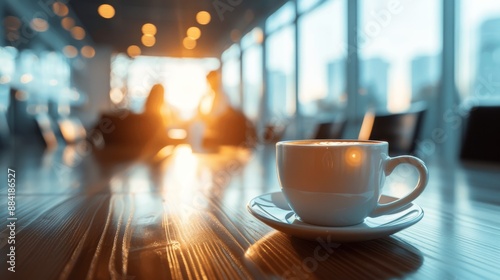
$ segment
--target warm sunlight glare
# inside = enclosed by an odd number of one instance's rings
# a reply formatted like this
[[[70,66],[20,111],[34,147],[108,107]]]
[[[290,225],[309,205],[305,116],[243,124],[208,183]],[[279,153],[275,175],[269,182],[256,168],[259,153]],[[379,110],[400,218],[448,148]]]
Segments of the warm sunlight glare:
[[[187,130],[178,128],[180,129],[173,128],[168,131],[168,134],[169,138],[174,139],[180,140],[188,138],[187,137]]]
[[[359,140],[369,140],[370,135],[372,130],[375,117],[375,116],[374,112],[370,111],[368,111],[365,115],[362,124],[358,137]]]
[[[200,101],[200,112],[205,115],[209,114],[212,108],[214,100],[214,94],[208,94],[204,96],[203,96]]]
[[[403,111],[409,108],[411,104],[411,94],[410,90],[411,86],[409,81],[403,77],[391,82],[389,85],[389,90],[387,98],[387,110],[392,113],[395,113]]]
[[[354,167],[358,166],[362,163],[363,157],[363,150],[358,147],[351,147],[346,150],[345,156],[345,160],[347,164]]]
[[[406,95],[401,93],[399,94],[393,94],[389,93],[387,106],[387,110],[392,113],[395,113],[403,111],[408,109],[411,105],[411,95],[407,94]]]
[[[172,155],[173,152],[175,147],[174,145],[168,145],[164,147],[159,151],[158,151],[154,158],[156,160],[160,160],[164,159],[169,156]]]
[[[191,115],[196,109],[201,98],[207,89],[205,77],[205,72],[203,68],[197,65],[181,64],[172,75],[170,82],[165,85],[167,100],[170,104],[181,111],[180,113],[185,117]]]
[[[194,177],[189,175],[196,169],[198,161],[196,156],[193,155],[191,147],[188,145],[178,145],[175,149],[173,154],[174,156],[174,169],[177,169],[177,174],[185,179],[189,177]]]

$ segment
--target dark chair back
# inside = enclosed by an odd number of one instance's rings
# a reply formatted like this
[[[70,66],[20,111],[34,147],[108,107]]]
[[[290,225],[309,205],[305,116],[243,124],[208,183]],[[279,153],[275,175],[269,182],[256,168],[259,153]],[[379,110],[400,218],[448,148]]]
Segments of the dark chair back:
[[[7,147],[9,143],[10,133],[9,127],[6,115],[6,112],[0,110],[0,148],[3,147]]]
[[[405,112],[390,114],[376,114],[370,119],[365,117],[363,124],[364,129],[366,126],[366,122],[371,122],[371,130],[368,126],[369,135],[368,139],[386,141],[389,143],[389,152],[391,155],[412,154],[415,152],[422,122],[425,112],[425,108],[416,108]]]
[[[465,132],[462,144],[460,156],[463,160],[495,162],[500,163],[500,106],[478,106],[471,108],[465,128]]]
[[[346,123],[345,119],[338,119],[338,120],[322,122],[317,125],[316,130],[313,137],[315,139],[342,139]]]

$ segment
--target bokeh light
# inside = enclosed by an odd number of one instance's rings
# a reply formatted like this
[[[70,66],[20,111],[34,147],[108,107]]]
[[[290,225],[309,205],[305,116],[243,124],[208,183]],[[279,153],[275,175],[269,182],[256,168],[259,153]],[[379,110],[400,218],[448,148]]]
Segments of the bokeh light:
[[[63,28],[69,31],[73,27],[75,26],[75,22],[73,18],[69,17],[66,17],[61,20],[61,24]]]
[[[27,73],[22,75],[21,74],[20,81],[21,83],[25,84],[30,83],[33,79],[33,75],[29,73]]]
[[[141,38],[141,41],[143,45],[147,47],[151,47],[155,45],[156,41],[155,37],[152,35],[148,34],[144,34]]]
[[[85,30],[81,27],[79,26],[75,26],[71,28],[71,33],[72,37],[76,39],[77,40],[83,40],[85,38],[86,34]]]
[[[187,33],[187,37],[192,38],[190,39],[196,40],[200,38],[201,34],[201,30],[197,27],[193,27],[195,26],[188,28]]]
[[[54,2],[52,5],[53,12],[57,15],[61,17],[67,16],[69,12],[69,10],[67,6],[64,3],[60,2]]]
[[[131,57],[135,57],[140,55],[141,53],[141,49],[136,45],[132,45],[127,48],[127,54]]]
[[[69,58],[73,58],[77,56],[78,55],[78,51],[75,46],[70,45],[68,45],[64,47],[63,50],[64,55]]]
[[[206,11],[201,11],[197,13],[196,18],[197,22],[202,25],[204,25],[208,24],[211,20],[211,14]]]
[[[103,4],[98,7],[98,12],[100,16],[106,19],[110,19],[114,17],[115,13],[115,11],[114,7],[108,4]]]
[[[147,23],[143,25],[141,30],[143,34],[155,35],[157,33],[157,29],[155,25],[151,23]]]
[[[172,76],[170,80],[165,86],[166,94],[167,92],[166,98],[167,102],[178,109],[182,115],[188,115],[195,111],[198,105],[200,100],[207,90],[207,86],[205,78],[206,73],[204,69],[198,65],[188,64],[180,64],[176,69],[175,73],[172,73]]]
[[[190,50],[195,48],[196,46],[196,40],[194,40],[188,37],[185,37],[183,40],[183,45],[185,48]]]
[[[112,88],[110,92],[110,99],[114,104],[118,104],[122,102],[123,101],[125,96],[123,92],[118,88]]]
[[[13,31],[20,29],[21,23],[20,19],[14,16],[6,16],[4,20],[4,25],[6,29],[6,30]]]
[[[91,46],[83,46],[81,49],[81,53],[83,57],[88,58],[93,58],[95,55],[95,49]]]
[[[345,160],[348,165],[355,167],[361,165],[363,161],[363,150],[358,147],[351,147],[347,149],[345,153]]]
[[[34,30],[38,32],[44,32],[48,30],[49,26],[48,22],[44,19],[40,18],[33,18],[30,23],[30,27]]]

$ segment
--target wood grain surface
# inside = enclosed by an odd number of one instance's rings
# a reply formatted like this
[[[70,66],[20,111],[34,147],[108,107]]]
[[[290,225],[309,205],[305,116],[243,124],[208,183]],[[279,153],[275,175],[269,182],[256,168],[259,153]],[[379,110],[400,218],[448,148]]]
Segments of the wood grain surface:
[[[225,147],[214,153],[194,153],[186,146],[165,149],[153,159],[140,158],[127,161],[103,161],[93,154],[78,155],[78,151],[64,149],[51,152],[40,150],[19,149],[3,152],[0,160],[2,181],[7,182],[7,167],[15,167],[17,175],[16,198],[16,273],[8,272],[6,260],[11,246],[7,242],[7,183],[2,183],[0,189],[0,258],[1,262],[0,279],[376,279],[399,278],[426,279],[498,279],[500,269],[500,167],[474,164],[429,162],[430,179],[427,189],[415,202],[424,209],[425,217],[413,226],[391,236],[365,242],[341,244],[301,240],[276,231],[257,220],[246,209],[246,203],[256,195],[279,190],[275,168],[274,147],[258,147],[253,151]],[[416,180],[414,171],[409,168],[401,168],[388,178],[385,194],[399,196],[410,190]]]

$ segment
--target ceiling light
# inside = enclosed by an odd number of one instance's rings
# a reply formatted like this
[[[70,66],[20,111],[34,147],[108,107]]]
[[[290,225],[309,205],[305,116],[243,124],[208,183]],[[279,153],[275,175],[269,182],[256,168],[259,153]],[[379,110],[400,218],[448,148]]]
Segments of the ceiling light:
[[[30,83],[33,79],[33,75],[29,73],[25,73],[27,74],[23,74],[20,78],[21,83],[25,84]]]
[[[197,13],[196,18],[197,22],[202,25],[204,25],[208,24],[211,20],[211,14],[206,11],[201,11]]]
[[[187,31],[187,36],[192,39],[195,40],[196,40],[201,37],[201,32],[199,28],[197,27],[189,27]]]
[[[110,90],[110,97],[111,101],[115,104],[118,104],[124,100],[125,94],[118,88],[114,88]]]
[[[77,40],[83,40],[85,37],[86,33],[84,29],[82,27],[78,26],[73,26],[75,27],[71,28],[71,35]]]
[[[141,53],[141,49],[136,45],[132,45],[127,48],[127,54],[131,57],[135,57],[140,55]]]
[[[63,17],[67,15],[68,15],[69,11],[68,7],[63,3],[59,2],[54,2],[52,6],[53,12],[57,15]]]
[[[30,27],[34,30],[38,32],[43,32],[48,30],[49,26],[48,22],[45,19],[39,18],[33,18],[30,23]]]
[[[95,49],[91,46],[90,46],[86,45],[88,46],[83,46],[80,51],[83,57],[88,58],[93,58],[95,55]]]
[[[152,35],[148,34],[144,34],[141,38],[141,41],[143,45],[147,47],[151,47],[155,45],[156,41],[155,37]]]
[[[6,84],[10,82],[11,81],[11,77],[7,75],[4,75],[0,77],[0,84]]]
[[[238,42],[241,37],[241,32],[237,29],[233,29],[230,33],[230,37],[233,42]]]
[[[115,13],[115,11],[114,7],[108,4],[103,4],[98,7],[98,12],[100,16],[106,19],[110,19],[114,17]]]
[[[64,47],[63,50],[64,55],[69,58],[73,58],[77,56],[78,55],[78,51],[75,46],[70,45],[68,45]]]
[[[144,34],[155,35],[157,33],[157,29],[155,25],[151,23],[147,23],[142,26],[142,33]]]
[[[264,35],[262,29],[258,27],[257,26],[254,30],[253,34],[255,42],[259,44],[262,44],[264,40]]]
[[[63,28],[69,31],[73,26],[74,28],[75,23],[74,19],[73,19],[70,17],[66,17],[61,20],[61,24]]]
[[[12,16],[7,16],[6,18],[5,16],[4,23],[5,27],[7,30],[14,31],[19,29],[21,25],[21,20],[20,22],[19,18]]]
[[[183,40],[183,45],[185,48],[190,50],[195,48],[196,46],[196,41],[188,37],[185,37]]]
[[[19,91],[19,90],[15,92],[15,98],[20,101],[26,101],[28,98],[28,94],[26,92],[22,91]],[[28,75],[30,74],[26,74],[24,75]]]

